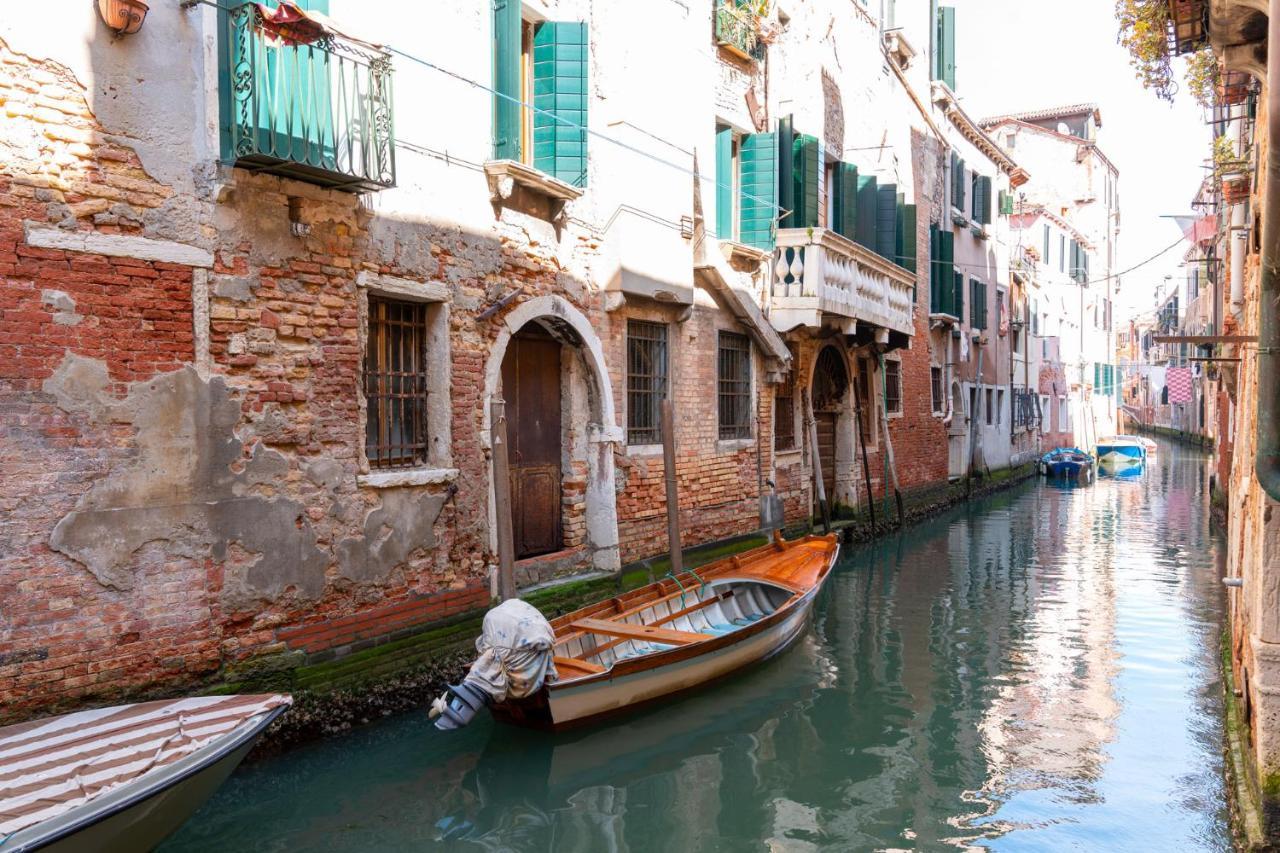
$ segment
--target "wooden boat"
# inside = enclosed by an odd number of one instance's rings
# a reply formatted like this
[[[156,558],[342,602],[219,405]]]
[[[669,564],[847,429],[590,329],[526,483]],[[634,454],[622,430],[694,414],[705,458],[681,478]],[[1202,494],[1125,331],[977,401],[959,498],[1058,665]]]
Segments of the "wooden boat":
[[[5,853],[36,850],[61,851],[151,850],[179,827],[225,781],[269,724],[291,705],[288,695],[231,695],[160,701],[84,711],[0,728],[0,849]]]
[[[1042,471],[1047,477],[1074,480],[1091,481],[1094,471],[1094,459],[1079,448],[1059,447],[1045,454],[1040,461]]]
[[[815,599],[838,556],[839,545],[834,534],[787,541],[776,535],[772,543],[583,608],[554,620],[556,676],[530,696],[492,705],[494,717],[510,723],[555,730],[578,726],[692,689],[781,652],[804,631]]]
[[[1107,438],[1101,439],[1097,442],[1097,456],[1100,466],[1116,469],[1144,465],[1147,455],[1145,447],[1141,441],[1134,436],[1126,435],[1118,435]]]

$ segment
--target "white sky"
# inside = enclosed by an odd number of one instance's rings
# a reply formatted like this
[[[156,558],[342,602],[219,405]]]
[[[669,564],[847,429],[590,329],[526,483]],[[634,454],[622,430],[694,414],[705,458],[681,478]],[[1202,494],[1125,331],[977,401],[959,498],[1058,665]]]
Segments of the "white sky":
[[[1179,234],[1176,225],[1161,214],[1191,214],[1190,202],[1203,177],[1209,154],[1210,132],[1201,109],[1183,92],[1172,106],[1141,87],[1129,65],[1127,52],[1118,44],[1113,0],[950,0],[957,9],[957,92],[967,112],[975,118],[1081,102],[1097,102],[1104,120],[1098,138],[1099,147],[1120,170],[1121,229],[1117,272],[1130,268],[1169,245]],[[1153,307],[1155,289],[1166,274],[1185,275],[1178,267],[1187,244],[1183,243],[1156,261],[1124,277],[1116,303],[1117,319]],[[1181,86],[1184,62],[1175,59],[1175,76]]]

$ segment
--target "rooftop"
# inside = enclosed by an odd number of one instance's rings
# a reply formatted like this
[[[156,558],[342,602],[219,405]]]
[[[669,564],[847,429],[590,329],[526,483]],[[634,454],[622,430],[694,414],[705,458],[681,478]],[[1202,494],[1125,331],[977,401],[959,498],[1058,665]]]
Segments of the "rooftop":
[[[1081,103],[1070,105],[1054,107],[1018,113],[1003,114],[986,118],[979,120],[978,124],[985,128],[1010,120],[1015,120],[1025,122],[1034,122],[1078,116],[1092,113],[1096,123],[1100,128],[1102,124],[1100,109],[1096,103]]]

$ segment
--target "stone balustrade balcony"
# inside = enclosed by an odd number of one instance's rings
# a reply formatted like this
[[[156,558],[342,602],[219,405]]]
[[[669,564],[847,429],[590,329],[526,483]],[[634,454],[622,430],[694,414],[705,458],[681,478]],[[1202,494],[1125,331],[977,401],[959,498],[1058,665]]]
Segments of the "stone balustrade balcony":
[[[770,276],[770,319],[775,329],[784,332],[800,326],[818,327],[834,325],[851,335],[859,322],[905,334],[912,335],[915,274],[827,228],[779,229]]]

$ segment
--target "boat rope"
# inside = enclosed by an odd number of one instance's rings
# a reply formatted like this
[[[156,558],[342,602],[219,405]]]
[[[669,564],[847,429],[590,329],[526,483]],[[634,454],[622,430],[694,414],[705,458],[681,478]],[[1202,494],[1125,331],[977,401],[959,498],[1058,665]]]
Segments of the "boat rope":
[[[699,576],[692,568],[690,568],[685,570],[700,582],[700,593],[705,592],[707,586],[706,581]]]
[[[680,604],[682,611],[685,607],[685,598],[686,588],[674,574],[670,570],[665,576],[672,579],[681,591],[680,596]]]

